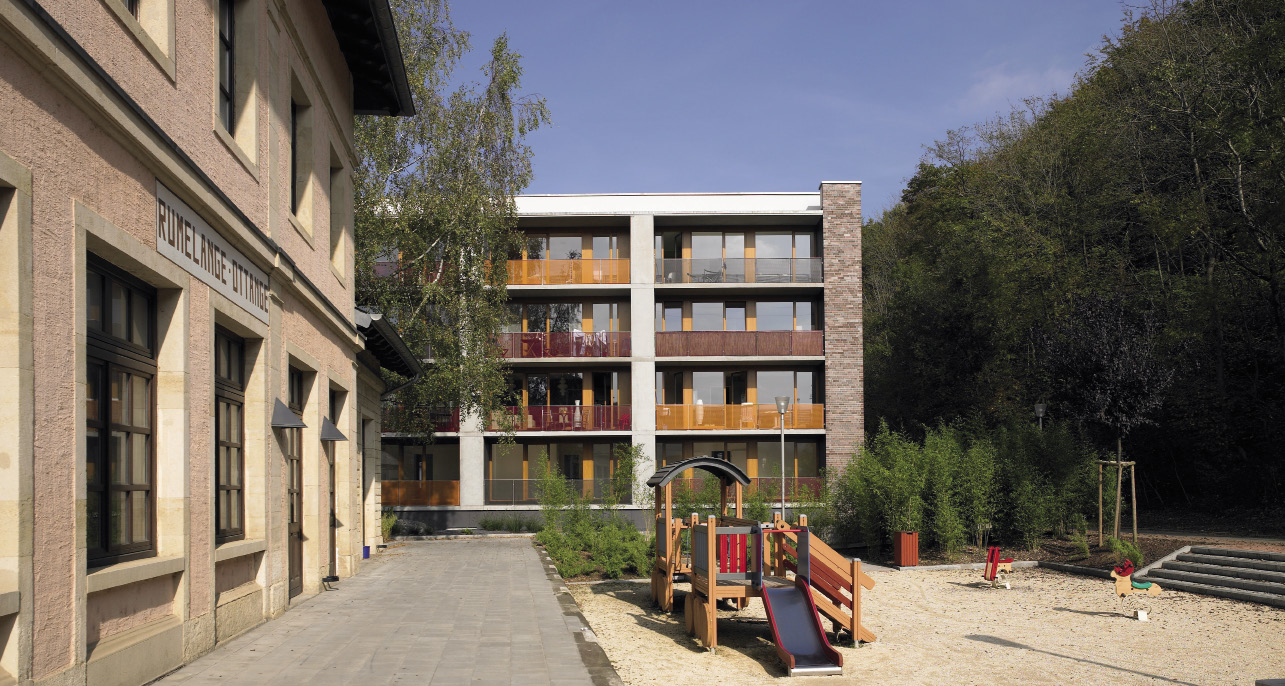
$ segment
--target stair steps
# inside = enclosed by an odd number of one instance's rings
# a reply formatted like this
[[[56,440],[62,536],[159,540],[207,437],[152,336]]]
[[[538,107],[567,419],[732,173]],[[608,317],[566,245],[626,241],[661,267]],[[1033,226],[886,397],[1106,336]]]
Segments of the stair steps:
[[[1215,596],[1285,608],[1285,553],[1277,553],[1197,546],[1193,546],[1189,552],[1182,553],[1139,576],[1138,581],[1156,581],[1164,588]]]

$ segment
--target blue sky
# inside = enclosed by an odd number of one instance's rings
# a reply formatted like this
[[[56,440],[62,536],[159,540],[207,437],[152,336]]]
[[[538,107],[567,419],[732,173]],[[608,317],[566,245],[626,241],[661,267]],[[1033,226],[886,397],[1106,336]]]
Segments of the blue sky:
[[[507,31],[511,47],[523,55],[525,92],[546,97],[554,123],[528,137],[535,154],[532,193],[778,191],[813,191],[821,180],[861,180],[867,218],[892,205],[929,144],[952,129],[986,120],[1031,96],[1065,92],[1105,34],[1117,35],[1124,9],[1119,0],[870,2],[557,2],[476,0],[452,3],[454,24],[472,35],[474,51],[459,75],[473,78],[494,36]]]

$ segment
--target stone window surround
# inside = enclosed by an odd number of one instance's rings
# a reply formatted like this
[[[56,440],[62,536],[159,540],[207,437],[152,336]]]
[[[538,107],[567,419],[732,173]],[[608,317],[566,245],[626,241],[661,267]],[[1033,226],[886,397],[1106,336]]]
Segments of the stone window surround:
[[[139,0],[139,17],[135,18],[126,6],[123,0],[101,0],[102,4],[109,9],[172,83],[176,82],[175,47],[175,13],[174,0]]]
[[[32,176],[29,169],[0,151],[0,332],[0,387],[0,442],[11,455],[0,468],[0,510],[4,514],[0,521],[0,627],[8,627],[0,644],[0,679],[5,675],[28,680],[32,647],[32,550],[34,450],[33,282],[32,243]]]
[[[233,65],[233,81],[234,123],[232,132],[225,129],[219,115],[219,31],[217,11],[213,18],[211,36],[213,73],[211,97],[212,130],[218,139],[257,182],[259,178],[258,155],[259,85],[259,23],[253,13],[255,4],[249,0],[230,0],[233,4],[233,47],[235,54]],[[117,0],[102,0],[109,3]]]

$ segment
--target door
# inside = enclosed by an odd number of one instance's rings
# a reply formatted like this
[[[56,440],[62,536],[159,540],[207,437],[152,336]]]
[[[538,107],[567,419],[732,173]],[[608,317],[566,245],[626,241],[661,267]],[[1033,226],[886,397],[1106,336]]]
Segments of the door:
[[[303,583],[302,516],[303,507],[302,500],[302,457],[301,453],[302,437],[302,430],[297,428],[286,429],[288,484],[288,562],[289,596],[293,597],[302,593]]]

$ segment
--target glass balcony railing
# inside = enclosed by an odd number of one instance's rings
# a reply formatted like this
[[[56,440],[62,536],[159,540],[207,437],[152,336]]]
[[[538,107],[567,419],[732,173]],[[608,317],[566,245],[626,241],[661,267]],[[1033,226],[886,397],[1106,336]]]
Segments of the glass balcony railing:
[[[438,432],[458,432],[460,428],[460,411],[458,407],[448,407],[444,406],[430,408],[427,413],[428,424],[432,425],[432,430]],[[405,426],[409,422],[414,422],[425,415],[419,414],[412,416],[408,408],[401,404],[388,404],[384,406],[383,419],[383,425],[386,431],[399,426],[401,431],[409,429],[414,434],[420,430]]]
[[[740,258],[720,259],[683,258],[679,259],[657,259],[656,283],[821,283],[823,279],[822,258]]]
[[[516,431],[626,431],[632,428],[632,407],[627,405],[593,405],[589,406],[573,405],[509,407],[503,410],[517,422]],[[500,421],[492,423],[492,431],[501,429]]]
[[[603,284],[628,284],[630,280],[629,259],[558,259],[553,260],[508,260],[509,280],[509,285]]]
[[[747,403],[740,405],[656,405],[657,430],[729,430],[780,429],[781,416],[774,404],[768,405]],[[824,429],[824,404],[798,404],[791,406],[784,416],[786,429]]]
[[[824,331],[679,331],[675,332],[657,332],[656,337],[656,356],[661,357],[694,356],[819,356],[824,354]]]
[[[443,481],[385,480],[381,482],[381,505],[386,506],[458,506],[460,502],[460,481]]]
[[[787,500],[793,501],[799,497],[816,497],[821,493],[822,481],[819,476],[809,476],[807,477],[786,477],[785,484]],[[751,482],[744,492],[746,496],[756,492],[763,495],[770,503],[779,499],[781,490],[781,477],[763,477],[751,478]],[[680,478],[673,480],[675,496],[682,489],[697,493],[708,487],[707,482],[717,483],[717,481],[703,477]]]
[[[496,340],[506,358],[610,357],[629,357],[632,353],[630,332],[556,332],[552,333],[501,333]]]
[[[485,502],[489,505],[538,504],[539,494],[538,479],[487,479],[485,485]],[[592,502],[601,503],[605,495],[609,494],[613,483],[610,478],[589,480],[573,479],[566,480],[572,490],[592,499]],[[632,504],[632,493],[625,493],[618,504]]]

